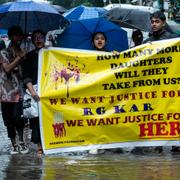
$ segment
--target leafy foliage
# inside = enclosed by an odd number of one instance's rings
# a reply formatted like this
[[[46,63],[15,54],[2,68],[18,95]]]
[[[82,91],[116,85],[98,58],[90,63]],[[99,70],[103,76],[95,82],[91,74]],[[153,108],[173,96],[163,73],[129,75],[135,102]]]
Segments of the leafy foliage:
[[[49,0],[54,4],[60,5],[68,9],[72,8],[73,7],[80,6],[78,5],[93,6],[97,6],[102,7],[103,5],[103,0],[67,0],[63,1],[55,0]]]
[[[61,0],[62,1],[58,0],[49,0],[53,3],[51,4],[55,4],[60,5],[68,9],[81,5],[90,6],[103,7],[104,5],[104,1],[102,0],[63,0],[65,1]],[[121,3],[119,2],[124,3],[129,2],[129,0],[106,0],[106,4],[110,3],[108,2],[115,3]]]
[[[0,4],[8,2],[7,0],[0,0]]]

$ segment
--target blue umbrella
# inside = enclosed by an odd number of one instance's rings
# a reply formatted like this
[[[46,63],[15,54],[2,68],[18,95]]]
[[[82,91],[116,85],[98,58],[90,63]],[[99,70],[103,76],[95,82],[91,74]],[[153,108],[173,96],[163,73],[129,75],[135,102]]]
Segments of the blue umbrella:
[[[93,19],[88,19],[76,21],[72,21],[72,22],[69,26],[63,33],[58,36],[58,45],[61,47],[69,48],[86,49],[93,49],[92,39],[92,35],[97,32],[102,32],[106,35],[107,39],[107,41],[105,49],[108,51],[116,50],[118,51],[122,51],[128,49],[128,43],[127,32],[118,26],[111,22],[103,18],[95,18]]]
[[[7,3],[0,5],[0,28],[8,29],[10,26],[14,25],[18,25],[22,28],[24,32],[31,32],[36,29],[41,29],[46,32],[52,30],[64,27],[64,26],[68,25],[68,20],[67,20],[55,10],[52,6],[47,3],[43,3],[43,2],[39,3],[31,0],[27,1],[21,1],[23,0],[19,1]]]
[[[0,29],[0,35],[7,35],[7,29]]]
[[[107,10],[103,8],[97,7],[87,7],[82,5],[71,9],[62,15],[66,18],[72,21],[75,20],[80,20],[85,19],[96,18],[101,17],[106,11],[107,13]]]

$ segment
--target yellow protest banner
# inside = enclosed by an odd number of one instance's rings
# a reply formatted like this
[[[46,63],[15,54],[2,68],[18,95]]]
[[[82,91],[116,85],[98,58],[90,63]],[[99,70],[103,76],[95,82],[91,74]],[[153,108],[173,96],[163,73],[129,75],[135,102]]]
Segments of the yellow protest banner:
[[[82,150],[87,150],[93,147],[102,148],[110,148],[132,146],[180,145],[179,141],[180,137],[180,73],[179,69],[180,65],[179,57],[180,47],[180,39],[158,41],[151,44],[145,44],[118,54],[103,52],[55,48],[41,50],[39,61],[39,85],[40,105],[41,135],[43,142],[44,153],[49,153]]]

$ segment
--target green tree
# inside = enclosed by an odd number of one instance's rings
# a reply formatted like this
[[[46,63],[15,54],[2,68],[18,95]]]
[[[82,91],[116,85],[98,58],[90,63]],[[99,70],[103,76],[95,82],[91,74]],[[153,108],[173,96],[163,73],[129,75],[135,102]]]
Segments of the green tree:
[[[91,6],[102,7],[104,6],[104,4],[103,0],[66,0],[62,1],[58,0],[49,0],[53,3],[51,4],[55,4],[60,5],[68,9],[81,5]],[[111,0],[112,3],[117,3],[122,2],[120,3],[125,3],[129,0]],[[110,0],[107,0],[107,4],[109,1]]]
[[[91,1],[93,5],[93,6],[102,7],[103,7],[103,4],[104,6],[103,0],[91,0]]]
[[[102,7],[103,5],[103,0],[67,0],[63,1],[55,0],[49,0],[53,3],[51,4],[55,4],[60,5],[68,9],[70,9],[70,8],[78,6],[84,4],[82,5],[91,6],[97,6]]]
[[[12,2],[14,0],[0,0],[0,4],[2,4],[8,2]]]
[[[49,0],[53,3],[52,4],[60,5],[64,7],[65,8],[70,9],[71,8],[71,4],[72,0],[66,0],[62,1],[58,0]]]
[[[88,0],[74,0],[73,2],[72,0],[71,7],[75,7],[81,5],[89,6],[93,6],[93,4]]]

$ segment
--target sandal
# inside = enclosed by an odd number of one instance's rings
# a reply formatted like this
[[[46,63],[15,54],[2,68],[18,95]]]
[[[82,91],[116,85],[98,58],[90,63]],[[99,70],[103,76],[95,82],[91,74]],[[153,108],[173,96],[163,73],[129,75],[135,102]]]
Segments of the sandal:
[[[38,143],[37,152],[38,155],[42,155],[43,153],[43,151],[41,143]]]
[[[43,150],[44,149],[40,148],[38,149],[38,153],[39,153],[43,154]]]
[[[43,153],[43,149],[42,148],[38,148],[37,154],[39,158],[40,157],[41,157]]]
[[[180,152],[180,147],[178,146],[173,146],[171,152],[176,152],[174,153]]]

